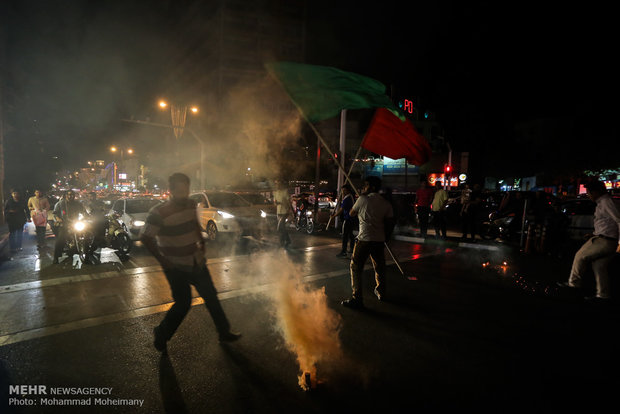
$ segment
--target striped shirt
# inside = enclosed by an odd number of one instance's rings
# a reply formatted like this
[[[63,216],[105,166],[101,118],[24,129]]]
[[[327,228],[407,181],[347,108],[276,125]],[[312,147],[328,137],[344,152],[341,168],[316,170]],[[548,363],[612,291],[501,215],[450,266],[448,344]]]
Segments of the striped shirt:
[[[165,257],[179,270],[192,271],[194,264],[204,264],[204,255],[198,244],[201,240],[200,229],[197,218],[196,203],[190,199],[180,202],[171,200],[150,209],[145,225],[142,231],[144,236],[155,238],[161,254]]]

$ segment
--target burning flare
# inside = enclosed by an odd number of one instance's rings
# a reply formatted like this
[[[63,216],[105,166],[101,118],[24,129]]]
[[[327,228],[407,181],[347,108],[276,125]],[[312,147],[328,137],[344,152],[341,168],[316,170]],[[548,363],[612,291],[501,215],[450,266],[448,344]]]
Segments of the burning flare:
[[[316,387],[318,382],[317,375],[317,363],[330,363],[340,359],[342,355],[339,331],[341,320],[340,315],[328,307],[327,300],[324,287],[315,289],[301,281],[300,276],[301,272],[296,269],[290,273],[292,276],[284,277],[279,281],[275,299],[278,326],[289,350],[296,355],[300,370],[298,378],[300,387],[305,390]]]

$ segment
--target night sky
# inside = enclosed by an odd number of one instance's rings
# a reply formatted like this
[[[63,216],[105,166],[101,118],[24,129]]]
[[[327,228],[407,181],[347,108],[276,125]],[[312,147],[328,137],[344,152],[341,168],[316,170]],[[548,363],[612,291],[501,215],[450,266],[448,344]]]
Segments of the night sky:
[[[536,158],[557,168],[580,165],[613,167],[620,147],[616,123],[618,86],[617,37],[611,9],[594,1],[574,6],[551,7],[528,1],[515,3],[487,2],[384,1],[372,2],[308,0],[307,63],[332,66],[370,76],[386,84],[396,98],[418,97],[424,110],[433,110],[446,130],[446,138],[456,151],[470,151],[477,169],[490,174],[506,174],[523,169],[524,155],[539,151]],[[41,1],[26,0],[4,5],[7,30],[6,140],[7,162],[7,180],[36,181],[36,172],[21,160],[44,163],[52,154],[60,155],[68,164],[105,156],[109,137],[123,129],[118,120],[129,117],[157,119],[152,105],[166,84],[170,90],[186,70],[191,78],[203,62],[188,52],[196,40],[183,27],[194,18],[198,1]],[[533,148],[517,148],[511,136],[515,122],[552,117],[572,125],[570,134]]]

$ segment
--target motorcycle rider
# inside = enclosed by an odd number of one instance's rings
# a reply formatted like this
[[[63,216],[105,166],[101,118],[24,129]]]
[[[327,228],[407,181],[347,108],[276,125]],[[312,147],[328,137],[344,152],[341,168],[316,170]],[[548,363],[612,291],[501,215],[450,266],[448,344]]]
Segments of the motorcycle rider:
[[[106,220],[105,217],[105,206],[103,201],[97,199],[97,195],[95,191],[89,193],[87,201],[85,203],[85,208],[91,218],[93,225],[94,240],[89,253],[94,253],[97,247],[104,247],[105,243]]]
[[[62,254],[63,249],[65,244],[68,232],[68,226],[73,220],[77,220],[80,213],[85,215],[86,211],[82,203],[75,199],[75,194],[73,190],[67,190],[63,199],[56,204],[54,208],[54,215],[56,223],[59,223],[59,228],[55,243],[53,264],[58,264],[58,260]]]

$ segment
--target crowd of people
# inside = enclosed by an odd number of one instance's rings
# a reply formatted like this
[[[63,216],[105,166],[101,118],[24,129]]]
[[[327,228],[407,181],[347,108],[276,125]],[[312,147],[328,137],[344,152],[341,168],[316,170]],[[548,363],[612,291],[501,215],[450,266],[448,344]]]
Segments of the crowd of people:
[[[17,189],[12,189],[10,198],[6,200],[4,207],[4,215],[9,229],[9,245],[10,253],[14,254],[22,250],[24,227],[26,223],[32,222],[35,228],[37,249],[47,249],[46,238],[47,227],[50,227],[55,237],[53,264],[58,264],[58,260],[62,255],[63,248],[67,235],[67,223],[77,219],[80,214],[91,216],[98,227],[95,232],[96,236],[100,236],[101,218],[105,212],[105,207],[102,201],[98,199],[95,192],[89,193],[86,200],[78,201],[74,190],[67,190],[60,199],[49,197],[41,189],[35,189],[33,195],[26,200],[22,197],[22,193]]]

